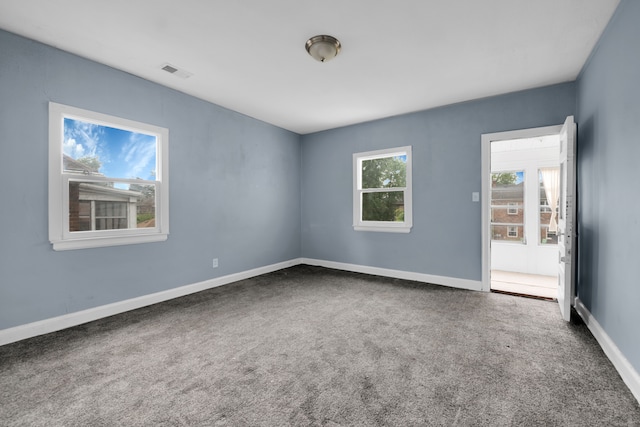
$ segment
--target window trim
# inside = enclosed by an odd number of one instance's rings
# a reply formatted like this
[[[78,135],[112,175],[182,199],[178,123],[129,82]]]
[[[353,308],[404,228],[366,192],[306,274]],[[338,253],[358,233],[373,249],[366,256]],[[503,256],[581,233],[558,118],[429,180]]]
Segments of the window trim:
[[[507,207],[507,215],[518,215],[519,206],[517,202],[508,202]]]
[[[517,238],[519,234],[518,231],[518,226],[507,226],[507,237],[515,237]],[[510,233],[512,232],[511,230],[513,229],[515,234],[513,235]]]
[[[169,226],[168,129],[153,125],[52,102],[49,103],[49,240],[56,251],[156,242],[168,240]],[[157,138],[156,157],[157,167],[155,181],[151,181],[156,187],[156,227],[150,228],[69,232],[69,181],[94,182],[124,182],[139,183],[139,180],[86,176],[81,176],[63,173],[64,118],[70,118],[100,125],[153,135]]]
[[[355,231],[395,232],[396,233],[410,233],[412,226],[412,146],[405,146],[365,152],[353,153],[353,227]],[[406,166],[406,187],[400,187],[386,188],[382,191],[404,191],[404,222],[370,221],[362,221],[362,194],[366,192],[375,192],[381,190],[368,191],[368,189],[362,190],[361,185],[362,178],[361,173],[362,161],[395,156],[393,155],[406,155],[407,159]]]

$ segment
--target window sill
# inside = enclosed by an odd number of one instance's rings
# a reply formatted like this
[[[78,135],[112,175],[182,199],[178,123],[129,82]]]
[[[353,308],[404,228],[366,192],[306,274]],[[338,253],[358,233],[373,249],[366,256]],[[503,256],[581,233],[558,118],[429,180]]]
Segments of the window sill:
[[[408,233],[411,231],[411,227],[395,227],[373,226],[353,226],[355,231],[363,231],[380,232],[403,233]]]
[[[115,246],[165,241],[166,241],[168,236],[167,234],[146,234],[148,235],[130,236],[104,237],[97,238],[73,239],[55,241],[51,241],[54,251],[60,251],[82,249]]]

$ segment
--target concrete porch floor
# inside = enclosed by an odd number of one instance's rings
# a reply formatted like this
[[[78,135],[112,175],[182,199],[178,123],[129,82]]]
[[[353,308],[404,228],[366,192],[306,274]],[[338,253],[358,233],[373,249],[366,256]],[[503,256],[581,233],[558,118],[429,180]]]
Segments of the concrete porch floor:
[[[511,293],[527,295],[552,299],[557,299],[557,277],[510,272],[498,270],[491,270],[491,289],[493,290]]]

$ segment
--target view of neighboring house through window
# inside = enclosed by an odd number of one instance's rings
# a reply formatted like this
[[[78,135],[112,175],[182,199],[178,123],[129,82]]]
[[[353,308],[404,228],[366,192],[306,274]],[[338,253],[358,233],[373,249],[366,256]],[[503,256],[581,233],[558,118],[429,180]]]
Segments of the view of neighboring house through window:
[[[52,103],[50,109],[50,156],[54,171],[50,171],[50,237],[55,249],[64,249],[165,240],[168,229],[166,150],[169,131],[155,126]]]
[[[540,188],[539,191],[539,224],[540,234],[539,243],[544,245],[553,244],[557,244],[557,221],[559,188],[559,168],[543,168],[538,171]]]
[[[63,173],[69,175],[69,232],[155,227],[155,200],[156,186],[154,179],[156,172],[157,136],[97,124],[65,117],[63,128],[64,135],[63,150]],[[116,178],[129,180],[104,180],[104,178]]]
[[[354,170],[354,229],[361,230],[398,232],[409,232],[412,225],[411,186],[411,146],[353,154]]]
[[[524,208],[524,171],[505,171],[501,172],[492,173],[491,204],[491,230],[492,240],[502,241],[525,242],[524,221],[525,221]]]

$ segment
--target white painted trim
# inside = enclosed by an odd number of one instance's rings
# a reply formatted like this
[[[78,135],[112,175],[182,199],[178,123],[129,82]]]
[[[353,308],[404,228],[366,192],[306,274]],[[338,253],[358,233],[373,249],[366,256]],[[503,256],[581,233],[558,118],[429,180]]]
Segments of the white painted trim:
[[[63,240],[59,241],[52,240],[51,242],[55,251],[71,250],[92,248],[114,246],[147,243],[166,241],[167,239],[167,234],[145,234],[115,237],[107,237],[84,239]]]
[[[491,169],[491,140],[489,136],[483,134],[481,137],[481,243],[482,241],[481,256],[482,269],[481,276],[482,280],[481,285],[481,291],[490,292],[490,261],[491,257],[490,246],[491,242],[490,235],[490,207],[491,179],[490,175]]]
[[[491,166],[491,142],[493,141],[540,137],[546,135],[559,134],[562,128],[562,125],[551,126],[483,134],[481,136],[481,233],[482,249],[481,253],[482,265],[482,273],[481,290],[490,292],[490,258],[491,260],[490,243],[491,245],[489,222],[490,218]]]
[[[575,305],[576,310],[583,320],[603,350],[605,354],[612,363],[631,392],[640,404],[640,374],[634,368],[602,327],[579,298],[575,298]]]
[[[60,330],[125,312],[194,293],[246,279],[301,264],[301,258],[290,260],[212,279],[201,282],[138,297],[101,306],[39,321],[6,329],[0,331],[0,345],[6,344]]]
[[[301,258],[301,264],[304,264],[354,272],[408,280],[434,284],[457,288],[477,291],[481,290],[481,282],[473,280],[433,275],[422,273],[412,272],[353,264],[306,258]]]
[[[306,258],[298,258],[225,276],[211,279],[201,282],[167,290],[72,313],[6,329],[0,331],[0,346],[21,340],[57,331],[100,319],[205,290],[301,264],[305,264],[361,273],[429,283],[463,289],[474,290],[481,290],[481,282],[478,281],[374,267]]]
[[[355,226],[352,228],[356,231],[361,231],[382,232],[404,233],[408,233],[411,231],[411,227],[404,227],[376,226],[369,225],[365,226]]]

